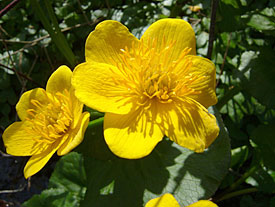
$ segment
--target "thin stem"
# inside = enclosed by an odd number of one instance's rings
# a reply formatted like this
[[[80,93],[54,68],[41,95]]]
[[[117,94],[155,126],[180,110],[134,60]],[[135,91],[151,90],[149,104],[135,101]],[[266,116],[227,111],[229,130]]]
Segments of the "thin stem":
[[[1,17],[5,14],[19,2],[21,0],[13,0],[12,2],[8,4],[5,8],[0,11],[0,17]]]
[[[239,196],[245,194],[256,192],[259,190],[256,188],[248,188],[246,189],[245,189],[237,191],[230,193],[227,194],[223,196],[217,200],[215,200],[215,202],[219,202],[224,200],[229,199],[233,197]]]
[[[29,42],[31,43],[25,45],[24,47],[12,53],[11,55],[14,55],[20,52],[22,52],[26,49],[34,46],[39,42],[45,39],[50,37],[50,35],[46,35]],[[61,30],[61,32],[66,32],[76,28],[82,27],[87,25],[89,23],[84,23],[82,24],[77,24],[71,27],[68,27]],[[104,19],[103,17],[99,18],[94,21],[91,21],[90,24],[92,25],[96,24]],[[8,58],[8,56],[6,56],[2,58],[1,57],[0,61],[4,59]],[[14,43],[22,43],[22,41],[14,41]],[[4,39],[0,39],[0,42],[7,41]],[[12,40],[8,40],[7,43],[12,43]]]
[[[1,65],[2,67],[12,71],[25,79],[30,81],[37,85],[37,86],[42,87],[41,85],[29,77],[22,73],[18,71],[17,71],[13,68],[11,68],[7,66],[0,63],[0,67]]]
[[[216,12],[219,1],[220,0],[212,0],[211,11],[211,18],[209,36],[209,41],[207,54],[207,58],[210,59],[211,59],[211,57],[213,49],[213,44],[215,37],[215,28],[216,16]]]
[[[221,75],[222,75],[226,59],[228,52],[229,47],[232,35],[232,32],[230,32],[229,37],[226,48],[223,59],[223,62],[221,67],[220,70],[219,78],[216,83],[216,88],[218,86],[220,79]]]
[[[102,117],[97,119],[96,119],[92,121],[90,121],[88,127],[95,126],[99,125],[103,123],[104,117]]]
[[[234,190],[241,184],[249,177],[258,170],[259,166],[257,165],[256,165],[252,167],[246,172],[234,183],[232,185],[219,195],[216,196],[215,199],[216,200],[218,201],[225,197],[227,195],[232,193],[229,192],[232,192]]]

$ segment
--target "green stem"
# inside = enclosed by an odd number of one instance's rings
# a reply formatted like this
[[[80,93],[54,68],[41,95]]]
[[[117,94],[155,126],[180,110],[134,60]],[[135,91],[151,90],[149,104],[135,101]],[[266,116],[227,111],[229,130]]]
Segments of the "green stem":
[[[255,165],[242,175],[242,177],[240,178],[228,188],[225,192],[226,193],[230,192],[234,190],[241,184],[249,177],[257,170],[259,166],[257,165]]]
[[[92,127],[97,126],[103,123],[104,117],[103,117],[90,121],[88,127]]]
[[[241,190],[226,194],[217,200],[215,201],[218,202],[219,202],[223,200],[230,199],[230,198],[245,194],[256,192],[259,190],[256,188],[249,188]]]
[[[249,170],[243,174],[241,178],[240,178],[228,188],[223,192],[215,197],[214,200],[220,201],[223,198],[229,195],[234,194],[235,196],[234,191],[233,193],[229,193],[231,192],[234,190],[241,184],[256,171],[258,170],[259,166],[260,165],[256,165],[252,167]]]

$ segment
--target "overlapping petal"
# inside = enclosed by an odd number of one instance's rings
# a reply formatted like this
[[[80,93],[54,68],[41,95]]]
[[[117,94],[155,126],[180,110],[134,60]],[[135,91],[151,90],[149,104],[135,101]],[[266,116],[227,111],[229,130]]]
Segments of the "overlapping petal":
[[[178,101],[175,103],[163,105],[158,105],[158,110],[160,111],[158,119],[161,123],[162,129],[169,138],[181,146],[185,147],[196,152],[203,152],[205,148],[208,148],[210,144],[214,141],[220,131],[216,123],[216,118],[211,114],[201,105],[197,102],[189,98],[185,98],[185,100]]]
[[[74,71],[72,80],[72,84],[75,89],[75,93],[79,100],[84,103],[91,108],[104,112],[110,112],[120,114],[125,114],[129,112],[132,108],[134,104],[134,100],[129,91],[127,85],[128,80],[124,78],[123,74],[115,67],[113,66],[101,63],[94,63],[86,62],[77,66]],[[114,80],[122,80],[118,82]]]
[[[176,61],[180,56],[185,48],[192,48],[189,54],[194,55],[196,54],[196,45],[195,34],[190,24],[183,20],[179,19],[161,19],[150,26],[145,32],[140,40],[146,44],[153,44],[154,41],[156,41],[155,44],[159,51],[173,43],[173,46],[170,52],[169,59],[168,63],[172,63],[172,61]]]
[[[113,153],[120,157],[131,159],[135,159],[143,157],[147,155],[152,151],[159,141],[161,141],[163,137],[163,134],[158,125],[154,121],[153,114],[149,111],[150,112],[145,112],[141,109],[135,110],[125,115],[121,115],[110,113],[106,113],[104,119],[104,135],[106,142]]]
[[[30,130],[31,125],[32,124],[27,121],[23,122],[16,122],[10,125],[4,132],[2,136],[8,154],[11,154],[17,156],[30,156],[32,155],[41,153],[45,148],[46,147],[45,143],[37,143],[34,138],[40,138],[38,137],[30,136],[30,135],[27,130],[29,129]]]
[[[69,135],[65,142],[61,145],[57,152],[58,155],[61,156],[66,154],[69,152],[81,143],[84,137],[84,134],[89,123],[90,114],[87,112],[85,112],[82,114],[77,127],[74,129],[72,131]]]
[[[24,175],[26,179],[31,176],[35,174],[42,169],[52,156],[57,150],[60,146],[64,140],[65,139],[61,139],[51,144],[53,145],[48,145],[46,151],[45,149],[42,153],[34,155],[29,159],[24,169]]]
[[[109,64],[113,65],[115,62],[119,62],[120,58],[119,54],[121,53],[121,49],[125,49],[126,47],[130,49],[132,45],[138,43],[139,40],[133,35],[129,32],[128,28],[123,25],[119,22],[111,20],[107,20],[98,24],[93,32],[91,32],[86,41],[85,49],[85,53],[86,61],[90,61]]]
[[[41,88],[37,88],[26,92],[20,97],[19,101],[16,106],[16,110],[20,119],[23,120],[29,115],[27,112],[28,109],[32,109],[36,107],[31,103],[31,100],[36,100],[40,102],[40,103],[47,104],[48,100],[45,95],[45,90]]]
[[[71,83],[72,71],[67,66],[63,65],[62,65],[54,72],[52,74],[47,82],[46,91],[50,93],[55,94],[58,92],[63,92],[65,89],[69,91],[71,87]]]

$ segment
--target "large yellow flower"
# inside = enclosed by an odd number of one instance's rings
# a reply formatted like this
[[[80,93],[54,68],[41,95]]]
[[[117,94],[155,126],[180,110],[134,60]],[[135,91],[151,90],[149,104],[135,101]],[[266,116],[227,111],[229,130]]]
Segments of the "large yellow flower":
[[[89,113],[87,112],[82,113],[83,106],[75,96],[74,94],[74,90],[71,86],[72,71],[66,66],[61,66],[53,73],[49,79],[45,90],[41,88],[37,88],[26,92],[22,95],[16,107],[19,118],[23,121],[12,123],[3,133],[3,139],[7,153],[17,156],[31,156],[24,169],[24,175],[26,179],[41,170],[55,152],[59,155],[63,155],[69,152],[79,144],[80,144],[83,139],[84,134],[89,122]]]
[[[146,207],[180,207],[180,206],[176,200],[173,196],[172,194],[167,193],[157,198],[151,199],[150,202],[149,200],[145,206]],[[201,200],[197,202],[187,206],[185,207],[218,207],[217,205],[212,202],[208,200]]]
[[[182,146],[198,152],[203,152],[217,137],[219,130],[214,116],[208,113],[207,108],[217,102],[215,91],[215,65],[209,60],[195,55],[195,37],[193,29],[186,21],[178,19],[164,19],[156,22],[149,27],[140,40],[135,37],[120,22],[108,20],[100,23],[87,39],[85,49],[86,62],[81,64],[76,67],[73,74],[72,83],[76,90],[76,95],[84,104],[101,112],[106,112],[104,120],[104,134],[106,142],[113,153],[124,158],[140,158],[149,154],[164,135]]]

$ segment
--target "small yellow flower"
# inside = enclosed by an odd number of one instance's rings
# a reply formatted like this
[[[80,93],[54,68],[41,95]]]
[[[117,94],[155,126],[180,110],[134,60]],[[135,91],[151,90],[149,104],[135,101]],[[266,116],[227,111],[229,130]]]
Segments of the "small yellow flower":
[[[88,106],[102,112],[106,112],[104,120],[104,135],[106,142],[113,153],[121,157],[132,159],[144,157],[150,153],[156,145],[165,135],[180,145],[196,152],[203,152],[215,139],[219,132],[215,117],[207,112],[207,108],[217,102],[215,91],[215,66],[210,60],[195,55],[196,53],[195,37],[193,29],[186,21],[178,19],[164,19],[156,22],[149,27],[140,40],[135,37],[120,22],[108,20],[100,23],[87,39],[85,48],[86,62],[81,64],[76,67],[73,74],[72,83],[75,88],[77,97]]]
[[[146,203],[145,207],[180,207],[180,206],[176,200],[173,196],[173,195],[168,193],[156,198],[151,200]],[[206,200],[201,200],[197,202],[187,206],[185,207],[218,207],[217,205],[210,201]]]
[[[7,153],[17,156],[31,156],[24,169],[24,174],[26,179],[41,170],[55,152],[60,156],[69,152],[78,145],[80,144],[83,139],[84,134],[89,122],[89,113],[87,112],[82,113],[83,106],[74,95],[74,90],[71,86],[72,71],[66,66],[61,66],[53,73],[49,79],[45,90],[41,88],[37,88],[26,92],[22,95],[16,106],[16,109],[19,117],[22,121],[11,124],[3,133],[3,139]]]

